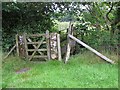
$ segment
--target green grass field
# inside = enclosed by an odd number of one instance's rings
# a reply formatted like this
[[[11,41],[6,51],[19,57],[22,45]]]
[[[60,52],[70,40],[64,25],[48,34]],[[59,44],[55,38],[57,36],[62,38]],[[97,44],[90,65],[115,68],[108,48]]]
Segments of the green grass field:
[[[85,53],[72,56],[67,64],[65,64],[62,62],[56,60],[52,61],[43,62],[37,61],[31,61],[31,62],[20,59],[16,57],[11,56],[7,59],[5,60],[3,64],[2,76],[3,81],[2,82],[2,87],[5,88],[7,87],[12,88],[114,88],[118,87],[118,64],[111,65],[111,64],[105,62],[93,54],[89,52],[85,52]],[[17,73],[15,72],[19,70],[25,68],[29,68],[31,69],[23,73]],[[117,59],[117,56],[113,55],[110,56],[113,56],[113,59]]]

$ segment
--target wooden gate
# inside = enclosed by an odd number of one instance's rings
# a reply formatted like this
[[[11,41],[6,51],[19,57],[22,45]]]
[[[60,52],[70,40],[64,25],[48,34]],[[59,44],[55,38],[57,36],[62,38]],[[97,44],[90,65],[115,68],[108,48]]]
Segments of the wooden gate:
[[[16,40],[17,50],[18,56],[25,57],[30,60],[32,60],[34,58],[41,58],[46,60],[50,60],[50,46],[49,35],[49,31],[46,31],[46,34],[30,34],[18,35],[16,36]]]

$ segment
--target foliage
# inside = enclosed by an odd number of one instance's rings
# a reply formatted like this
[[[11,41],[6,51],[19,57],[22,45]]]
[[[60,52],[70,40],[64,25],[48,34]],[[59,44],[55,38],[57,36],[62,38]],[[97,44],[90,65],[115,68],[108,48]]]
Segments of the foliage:
[[[28,2],[24,3],[19,3],[7,2],[9,3],[5,3],[1,4],[3,5],[2,11],[3,17],[2,21],[3,25],[3,49],[6,49],[11,48],[9,47],[13,45],[13,43],[10,43],[14,41],[14,38],[15,34],[20,33],[26,32],[27,33],[42,33],[46,31],[46,30],[50,30],[52,31],[54,24],[53,20],[51,18],[52,12],[54,12],[54,11],[51,6],[52,3],[26,3]]]
[[[90,52],[84,52],[86,53],[76,55],[72,57],[71,58],[69,62],[66,65],[62,62],[57,61],[37,62],[32,62],[22,60],[17,57],[12,57],[12,56],[7,59],[6,60],[3,64],[2,76],[3,82],[2,81],[3,88],[13,87],[16,88],[58,88],[100,88],[117,88],[118,86],[118,65],[111,65],[103,61]],[[22,73],[19,74],[15,72],[24,68],[29,68],[31,69],[26,72]],[[109,57],[113,56],[115,56],[111,58],[114,60],[118,58],[117,57],[114,53],[111,55],[108,54]]]
[[[116,44],[116,38],[117,34],[116,26],[114,23],[117,19],[115,20],[116,11],[117,3],[105,2],[100,3],[92,2],[54,2],[47,3],[43,2],[35,3],[30,2],[32,3],[5,3],[1,4],[3,5],[2,13],[3,11],[3,49],[6,50],[15,44],[10,42],[14,42],[14,37],[16,33],[21,33],[25,32],[30,33],[43,33],[47,30],[49,30],[51,32],[57,32],[60,28],[65,27],[66,29],[67,25],[68,24],[64,24],[63,26],[58,25],[61,23],[57,23],[56,20],[60,21],[72,21],[76,23],[77,23],[75,27],[77,28],[76,30],[78,34],[79,33],[78,37],[86,40],[83,40],[92,46],[96,48],[98,47],[96,46],[104,45],[104,43],[108,43],[111,48],[115,42]]]
[[[104,49],[111,50],[116,50],[117,52],[117,33],[118,31],[114,28],[112,28],[116,26],[111,24],[113,23],[111,22],[114,22],[115,18],[115,12],[116,14],[115,6],[116,8],[116,3],[109,3],[103,2],[105,3],[90,3],[86,5],[85,6],[86,10],[82,12],[81,11],[81,15],[77,17],[77,22],[75,26],[76,27],[77,37],[78,37],[85,42],[91,46],[97,49],[104,47],[106,48]],[[112,5],[114,5],[113,8],[112,7],[111,9]],[[109,10],[112,9],[111,11]]]
[[[110,41],[110,32],[109,31],[105,31],[104,28],[100,29],[99,29],[94,26],[93,26],[91,22],[86,22],[88,21],[80,22],[81,21],[77,22],[75,26],[76,27],[75,31],[76,29],[77,37],[86,43],[94,48],[98,49],[102,47],[107,47],[109,48],[105,48],[105,49],[109,49],[110,48],[108,47],[112,44],[114,48],[117,46],[115,46],[117,43],[117,35],[114,35],[112,41]]]
[[[54,15],[54,13],[56,17],[59,17],[60,15],[55,14],[57,8],[58,9],[59,7],[59,14],[63,12],[64,12],[64,8],[66,8],[70,3],[60,3],[58,2],[54,3],[48,2],[50,3],[42,2],[38,2],[40,3],[34,2],[27,3],[29,2],[23,3],[19,3],[7,2],[3,2],[2,5],[2,20],[3,28],[2,26],[3,35],[2,33],[3,41],[3,49],[6,50],[7,50],[12,47],[14,43],[13,44],[15,34],[20,33],[26,32],[27,33],[43,33],[47,30],[52,31],[50,32],[54,32],[58,29],[57,28],[55,24],[56,24],[53,19]],[[62,6],[64,5],[66,7],[63,8]]]

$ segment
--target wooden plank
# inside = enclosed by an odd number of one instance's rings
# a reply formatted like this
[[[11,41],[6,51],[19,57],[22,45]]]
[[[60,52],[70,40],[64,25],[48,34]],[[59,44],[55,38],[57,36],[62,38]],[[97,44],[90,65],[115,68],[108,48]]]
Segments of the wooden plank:
[[[57,34],[57,42],[58,54],[58,60],[61,61],[62,60],[61,56],[61,52],[60,39],[60,34]]]
[[[32,42],[27,42],[27,44],[39,44],[41,42],[34,42],[30,41]],[[46,42],[41,43],[44,44],[46,44]]]
[[[68,35],[67,36],[67,50],[65,60],[65,62],[66,64],[70,56],[70,49],[71,51],[70,43],[70,39]],[[68,31],[68,34],[71,34],[71,21],[70,23]]]
[[[45,36],[45,34],[28,34],[27,37],[38,37]]]
[[[25,53],[27,55],[25,55],[28,60],[28,53],[27,48],[28,50],[27,41],[26,34],[24,33],[23,37],[24,41]]]
[[[39,49],[36,51],[47,51],[47,49]],[[27,51],[35,51],[35,49],[27,49]]]
[[[15,36],[16,40],[16,44],[17,56],[19,56],[19,43],[18,38],[18,34]]]
[[[69,34],[69,37],[74,40],[78,43],[82,45],[86,48],[93,52],[94,53],[98,56],[105,60],[106,61],[112,64],[115,62],[113,61],[100,53],[86,44],[80,40],[73,36]]]
[[[36,55],[31,58],[47,58],[49,56],[43,55],[45,56]],[[27,56],[30,58],[31,56],[32,55]]]
[[[51,58],[50,51],[50,37],[48,29],[46,32],[46,36],[47,48],[47,52],[48,60],[52,59]]]
[[[16,44],[15,44],[8,53],[4,58],[5,59],[10,55],[12,51],[16,48]]]
[[[43,38],[36,48],[35,49],[35,50],[32,54],[29,60],[31,60],[40,46],[44,40],[44,36]]]

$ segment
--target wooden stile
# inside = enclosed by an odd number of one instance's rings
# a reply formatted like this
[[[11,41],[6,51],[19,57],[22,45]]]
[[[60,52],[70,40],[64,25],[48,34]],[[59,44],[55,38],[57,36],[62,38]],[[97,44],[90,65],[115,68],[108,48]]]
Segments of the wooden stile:
[[[115,62],[111,60],[97,51],[86,44],[72,35],[69,34],[68,36],[72,39],[76,41],[78,43],[82,45],[86,48],[93,52],[94,53],[98,56],[105,60],[106,61],[113,64]]]

